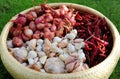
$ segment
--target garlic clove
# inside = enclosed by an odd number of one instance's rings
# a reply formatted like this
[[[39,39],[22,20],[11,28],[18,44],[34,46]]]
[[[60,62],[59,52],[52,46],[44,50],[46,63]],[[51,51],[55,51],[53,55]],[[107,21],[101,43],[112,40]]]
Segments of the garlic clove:
[[[57,42],[53,42],[51,46],[51,51],[53,52],[57,52],[58,47],[57,46],[58,43]]]
[[[34,58],[34,63],[37,63],[38,61],[38,57]]]
[[[45,64],[46,60],[47,60],[47,56],[44,56],[40,58],[40,60],[41,64]]]
[[[46,53],[42,51],[38,51],[40,52],[37,52],[38,56],[39,57],[46,56]]]
[[[75,49],[79,50],[80,49],[82,48],[82,44],[80,43],[75,43]]]
[[[84,62],[86,59],[85,55],[82,49],[80,50],[78,50],[78,56],[80,60]]]
[[[36,48],[36,51],[40,52],[42,50],[42,46],[40,45],[39,44]]]
[[[65,64],[68,64],[75,61],[76,59],[74,57],[69,56],[67,59],[66,57]]]
[[[8,48],[13,48],[13,45],[12,40],[8,40],[7,43]]]
[[[54,36],[53,42],[61,42],[62,39],[60,37],[56,36],[55,38]]]
[[[77,35],[77,30],[73,29],[75,30],[70,31],[70,33],[69,33],[64,37],[70,39],[71,40],[75,39]]]
[[[80,64],[77,68],[72,71],[73,72],[77,72],[82,70],[83,64],[81,61]]]
[[[60,48],[56,49],[58,51],[55,51],[59,54],[63,54],[65,52]]]
[[[69,52],[72,53],[70,52],[75,52],[75,46],[70,43],[69,43],[67,47]]]
[[[81,63],[78,59],[75,64],[74,69],[75,69],[80,66],[80,62]]]
[[[30,52],[29,50],[28,57],[29,58],[33,58],[37,57],[37,53],[36,52],[31,50]]]
[[[39,62],[36,63],[37,65],[38,66],[41,68],[44,66]]]
[[[31,65],[34,64],[34,60],[32,58],[28,58],[28,62],[30,66]]]
[[[85,40],[81,38],[78,38],[74,39],[75,44],[76,43],[80,43],[84,41]]]
[[[76,36],[73,34],[68,34],[64,37],[71,40],[73,40]]]
[[[29,48],[32,50],[34,50],[36,47],[37,40],[35,39],[31,39],[28,44]]]
[[[62,61],[65,61],[66,59],[66,57],[62,54],[60,54],[59,57]]]
[[[73,34],[76,36],[77,34],[77,30],[76,29],[73,29],[73,30],[69,32]]]
[[[43,40],[42,39],[38,39],[37,41],[37,45],[42,45],[43,44]]]
[[[66,68],[67,72],[72,72],[74,68],[75,64],[75,62],[72,62],[68,64],[67,63]]]
[[[75,47],[77,50],[83,48],[84,48],[85,44],[85,42],[80,42],[82,43],[75,43]]]
[[[46,52],[44,53],[49,54],[51,49],[51,46],[50,46],[43,44],[42,48],[43,52]]]
[[[45,39],[44,42],[45,45],[51,47],[52,44],[51,43],[49,40],[50,39]]]
[[[60,48],[64,48],[68,45],[68,41],[69,40],[66,39],[62,40],[62,41],[58,43],[58,47]]]

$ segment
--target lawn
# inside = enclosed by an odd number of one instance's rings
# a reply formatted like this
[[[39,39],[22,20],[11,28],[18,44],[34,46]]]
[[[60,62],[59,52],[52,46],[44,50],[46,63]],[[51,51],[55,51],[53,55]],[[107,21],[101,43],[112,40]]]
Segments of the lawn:
[[[50,3],[55,2],[68,2],[80,4],[88,6],[93,8],[99,11],[109,18],[115,25],[120,33],[120,0],[49,0],[46,2]],[[9,21],[11,17],[23,10],[27,8],[31,7],[35,5],[39,5],[39,4],[44,2],[44,0],[0,0],[0,32],[1,32],[5,24]],[[0,79],[14,79],[11,76],[4,67],[0,59]],[[110,79],[120,79],[120,59],[119,61],[111,76],[110,75]],[[33,2],[34,1],[36,2]]]

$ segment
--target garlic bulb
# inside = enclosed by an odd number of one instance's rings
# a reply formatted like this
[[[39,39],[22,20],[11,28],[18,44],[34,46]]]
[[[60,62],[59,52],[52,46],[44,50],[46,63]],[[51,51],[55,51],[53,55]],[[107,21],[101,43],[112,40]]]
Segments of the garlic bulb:
[[[23,49],[17,48],[13,48],[12,51],[13,51],[13,55],[17,58],[24,60],[26,59],[27,55],[27,51]]]
[[[53,58],[48,58],[44,67],[46,71],[46,72],[51,73],[64,73],[65,72],[64,67],[65,69],[65,65],[63,61],[62,61],[57,57],[51,57]]]

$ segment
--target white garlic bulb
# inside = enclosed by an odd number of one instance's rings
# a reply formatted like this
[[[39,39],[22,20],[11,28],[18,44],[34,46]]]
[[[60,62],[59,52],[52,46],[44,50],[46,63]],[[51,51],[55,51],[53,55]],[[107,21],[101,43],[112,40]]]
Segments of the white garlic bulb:
[[[65,69],[65,65],[64,62],[57,57],[50,57],[52,58],[48,58],[44,67],[46,71],[46,72],[51,73],[64,73],[65,72],[64,67]]]
[[[26,59],[27,55],[27,51],[23,49],[18,48],[14,48],[12,49],[13,53],[14,56],[23,60]]]

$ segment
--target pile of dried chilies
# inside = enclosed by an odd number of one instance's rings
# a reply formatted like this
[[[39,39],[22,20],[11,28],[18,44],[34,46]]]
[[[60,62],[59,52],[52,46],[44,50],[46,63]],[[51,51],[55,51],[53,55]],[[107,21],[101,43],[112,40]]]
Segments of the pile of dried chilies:
[[[113,42],[112,34],[111,33],[106,22],[105,18],[101,18],[98,16],[93,15],[88,13],[80,12],[76,15],[76,25],[73,27],[76,28],[78,31],[78,37],[80,38],[84,38],[86,43],[84,50],[85,53],[87,58],[87,63],[88,63],[90,67],[94,66],[104,60],[109,54],[112,48]]]

